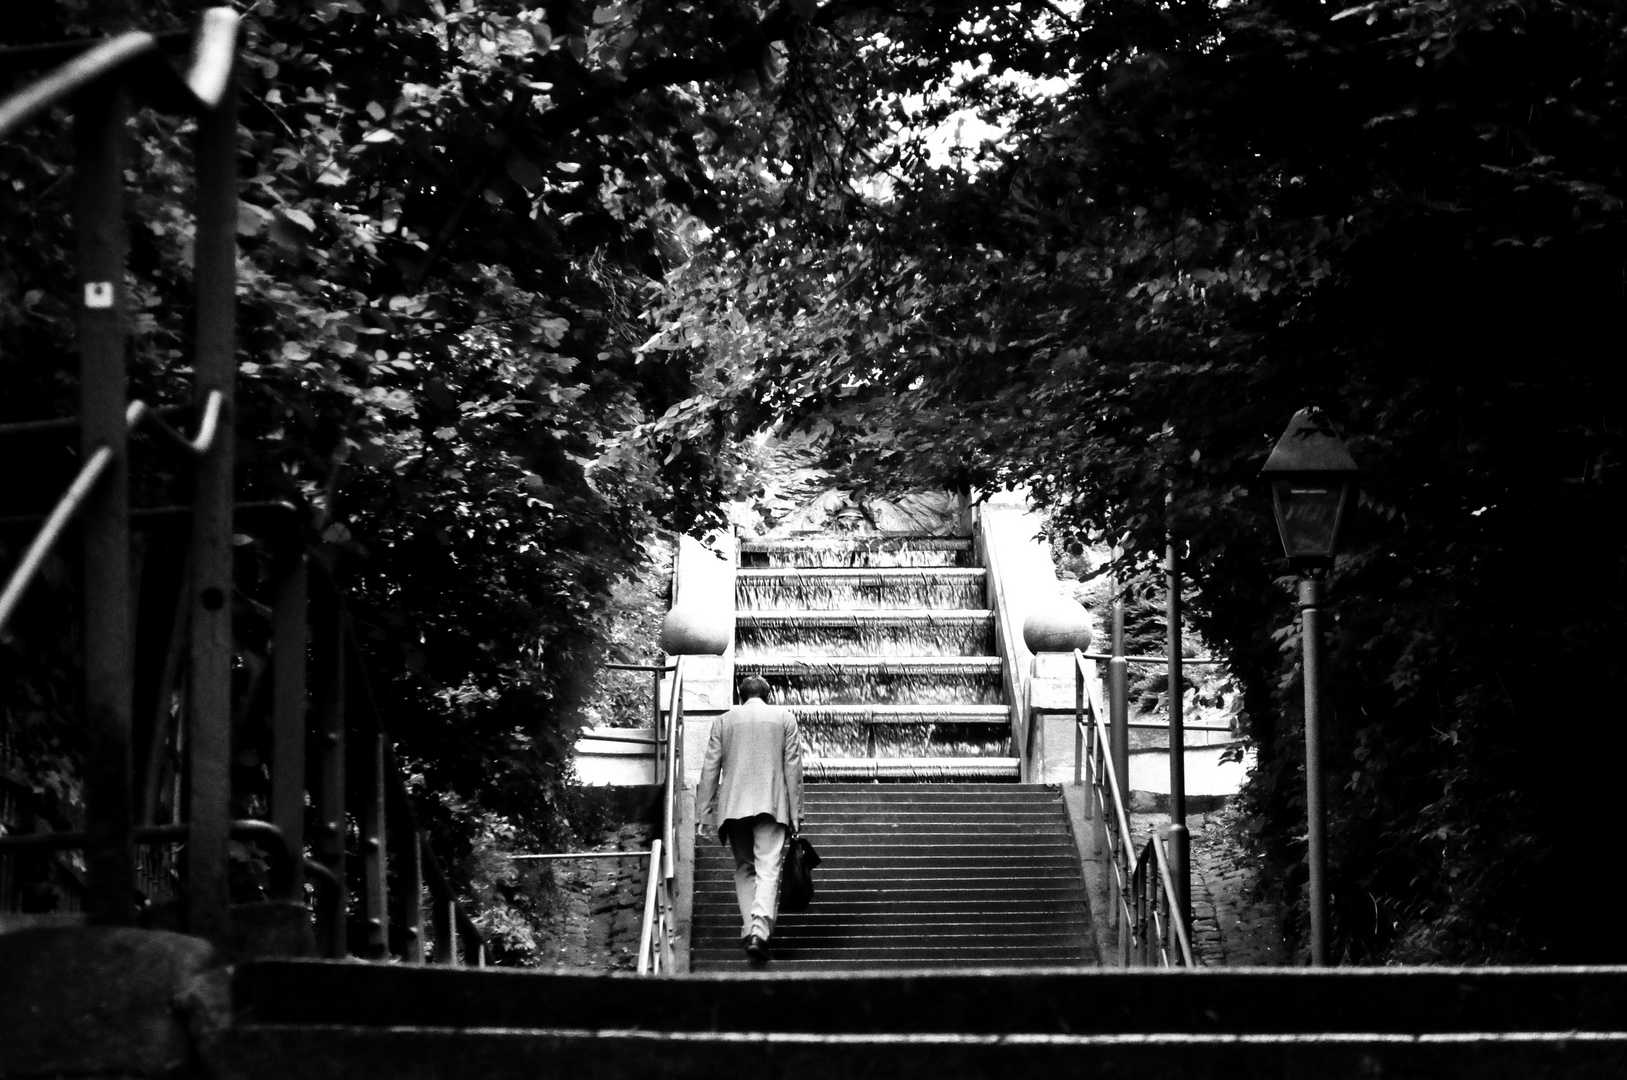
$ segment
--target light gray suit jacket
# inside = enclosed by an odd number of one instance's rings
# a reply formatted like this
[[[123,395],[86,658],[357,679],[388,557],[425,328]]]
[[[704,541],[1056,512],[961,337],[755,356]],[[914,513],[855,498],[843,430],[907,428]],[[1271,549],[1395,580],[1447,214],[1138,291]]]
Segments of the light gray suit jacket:
[[[696,795],[697,821],[718,825],[721,836],[728,821],[769,814],[783,824],[801,823],[803,809],[801,748],[797,722],[791,710],[755,699],[731,709],[713,724]]]

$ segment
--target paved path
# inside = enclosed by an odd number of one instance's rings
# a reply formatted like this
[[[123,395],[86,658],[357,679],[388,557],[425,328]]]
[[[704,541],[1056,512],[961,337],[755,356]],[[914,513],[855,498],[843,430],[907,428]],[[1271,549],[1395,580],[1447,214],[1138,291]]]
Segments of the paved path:
[[[1203,965],[1210,967],[1281,966],[1293,963],[1282,944],[1281,911],[1258,896],[1258,865],[1239,840],[1240,817],[1237,811],[1228,807],[1213,812],[1188,815],[1187,822],[1192,844],[1192,888],[1194,949]],[[1155,827],[1162,833],[1167,827],[1167,814],[1131,814],[1131,828],[1139,838]]]

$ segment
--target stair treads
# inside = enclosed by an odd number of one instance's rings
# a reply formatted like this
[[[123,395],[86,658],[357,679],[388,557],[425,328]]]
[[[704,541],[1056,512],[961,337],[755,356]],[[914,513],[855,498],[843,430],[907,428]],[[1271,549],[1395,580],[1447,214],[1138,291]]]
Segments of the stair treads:
[[[788,581],[817,581],[835,584],[901,584],[962,582],[973,581],[981,583],[988,573],[984,568],[885,568],[798,568],[742,569],[736,572],[737,585],[756,586],[773,585]]]
[[[1003,942],[979,943],[954,940],[937,945],[922,944],[899,947],[868,943],[849,947],[821,945],[802,949],[774,947],[775,963],[788,963],[800,960],[812,960],[826,963],[848,961],[868,967],[889,963],[915,963],[936,961],[941,963],[963,965],[980,963],[998,965],[1020,960],[1055,963],[1085,961],[1086,947],[1080,942],[1059,942],[1052,936],[1046,935],[1026,944]],[[737,944],[732,948],[695,949],[691,959],[712,966],[744,966],[745,958]]]
[[[975,608],[961,609],[905,608],[889,609],[867,608],[842,610],[812,610],[740,611],[735,614],[736,628],[829,628],[859,626],[905,627],[920,625],[985,625],[993,622],[994,614],[990,609]]]
[[[929,916],[951,920],[994,918],[1050,917],[1056,911],[1074,918],[1087,907],[1075,888],[1057,888],[1052,897],[1040,904],[1027,892],[1004,897],[912,899],[887,897],[877,893],[866,899],[855,896],[833,898],[820,894],[817,902],[804,911],[795,914],[796,922],[845,921],[871,922],[883,918],[916,919]],[[725,918],[737,924],[740,917],[732,905],[727,910],[720,904],[696,910],[695,917],[697,925],[715,918]]]
[[[989,778],[1008,777],[1015,779],[1020,773],[1018,759],[999,757],[923,758],[820,758],[803,760],[803,773],[806,780],[873,778],[907,781],[932,781],[945,778]]]
[[[986,609],[985,592],[986,571],[978,568],[877,568],[873,569],[743,569],[736,572],[736,607],[743,611],[832,610],[921,608],[942,609]]]
[[[970,561],[972,546],[970,538],[902,535],[863,537],[817,537],[775,540],[744,540],[738,547],[740,565],[744,567],[788,566],[964,566]]]
[[[919,654],[974,656],[991,653],[995,641],[993,612],[981,609],[928,608],[902,609],[876,609],[832,611],[748,611],[736,613],[735,658],[771,657],[785,653],[811,653],[826,656],[895,655]]]
[[[839,657],[810,655],[783,655],[771,658],[738,659],[735,663],[736,676],[755,674],[766,677],[789,675],[825,675],[837,677],[868,675],[900,675],[999,676],[1004,662],[996,656],[948,657],[942,656],[863,656]]]
[[[800,724],[865,724],[910,726],[941,723],[956,724],[982,724],[1009,726],[1011,712],[1010,707],[1002,704],[898,705],[847,704],[843,705],[790,705]]]

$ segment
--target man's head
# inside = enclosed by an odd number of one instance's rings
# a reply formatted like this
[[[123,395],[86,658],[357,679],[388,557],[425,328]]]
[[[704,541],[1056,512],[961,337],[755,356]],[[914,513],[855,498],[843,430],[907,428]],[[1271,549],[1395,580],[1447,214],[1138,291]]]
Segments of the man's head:
[[[767,702],[769,698],[770,688],[765,679],[758,675],[748,675],[739,682],[739,690],[740,698],[742,702],[757,698]]]

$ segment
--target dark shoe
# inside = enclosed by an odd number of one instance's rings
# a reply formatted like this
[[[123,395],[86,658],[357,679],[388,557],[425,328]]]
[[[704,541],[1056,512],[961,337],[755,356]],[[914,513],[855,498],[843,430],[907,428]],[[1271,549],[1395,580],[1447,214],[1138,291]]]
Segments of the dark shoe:
[[[770,961],[772,955],[765,939],[758,935],[752,933],[743,943],[744,950],[751,959],[762,962]]]

